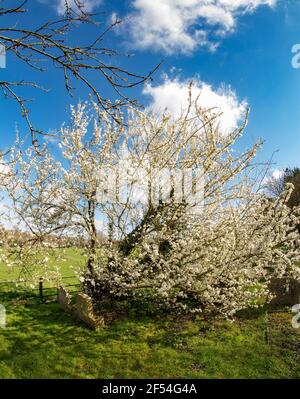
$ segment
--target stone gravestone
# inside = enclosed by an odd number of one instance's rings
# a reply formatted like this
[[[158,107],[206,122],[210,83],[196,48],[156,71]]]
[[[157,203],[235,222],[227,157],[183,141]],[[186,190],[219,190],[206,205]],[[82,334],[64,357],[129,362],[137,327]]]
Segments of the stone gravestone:
[[[0,328],[6,328],[6,310],[4,306],[0,304]]]
[[[87,295],[83,293],[78,293],[74,313],[77,318],[86,324],[91,328],[93,329],[97,329],[104,326],[104,318],[99,316],[95,315],[93,311],[93,306],[91,298]]]
[[[58,289],[58,302],[60,306],[64,311],[69,313],[72,312],[72,308],[73,308],[70,302],[69,294],[68,293],[63,286]]]
[[[269,289],[271,293],[274,297],[269,304],[279,306],[293,306],[300,303],[300,282],[294,279],[278,278],[273,278],[270,283]]]
[[[58,289],[58,301],[61,307],[65,312],[69,313],[77,319],[81,321],[91,328],[96,330],[97,329],[104,326],[105,324],[104,318],[100,316],[94,314],[92,300],[89,296],[83,293],[78,293],[77,296],[75,305],[71,305],[68,293],[63,286]]]

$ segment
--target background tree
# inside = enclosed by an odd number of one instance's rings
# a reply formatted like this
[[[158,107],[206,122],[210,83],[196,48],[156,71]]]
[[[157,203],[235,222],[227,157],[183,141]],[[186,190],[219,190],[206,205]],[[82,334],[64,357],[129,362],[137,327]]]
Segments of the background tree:
[[[287,168],[284,172],[283,178],[283,182],[284,184],[288,183],[292,183],[294,187],[293,191],[290,197],[288,202],[288,206],[292,208],[296,207],[300,205],[300,169],[296,167],[294,168]]]
[[[292,208],[296,207],[300,205],[300,168],[296,167],[292,168],[286,168],[280,176],[273,177],[268,180],[267,187],[268,192],[270,193],[272,197],[278,197],[284,190],[287,183],[293,184],[294,188],[288,201],[287,205]]]

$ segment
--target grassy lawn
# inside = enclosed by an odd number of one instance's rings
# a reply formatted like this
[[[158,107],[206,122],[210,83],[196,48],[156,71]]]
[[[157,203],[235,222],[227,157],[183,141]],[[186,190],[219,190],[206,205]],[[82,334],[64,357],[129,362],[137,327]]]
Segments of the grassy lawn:
[[[222,320],[205,321],[199,317],[194,319],[187,318],[175,319],[168,316],[152,317],[125,316],[102,330],[95,332],[80,324],[61,311],[56,303],[41,304],[35,299],[20,299],[12,285],[8,292],[0,296],[0,302],[6,306],[7,314],[7,329],[0,329],[0,378],[192,378],[300,378],[300,330],[292,329],[290,313],[270,313],[269,318],[270,341],[267,345],[265,338],[266,324],[264,311],[249,312],[232,323]],[[77,268],[85,263],[80,250],[66,249],[66,261],[61,266],[62,276],[74,275],[73,267]],[[9,271],[6,266],[0,264],[0,281],[17,279],[19,270]],[[54,257],[51,263],[56,266]]]
[[[291,327],[291,313],[274,313],[269,316],[270,336],[270,344],[265,343],[265,319],[264,312],[257,312],[233,323],[217,320],[209,322],[197,318],[193,320],[175,320],[168,317],[153,318],[128,316],[97,332],[91,331],[61,311],[57,304],[18,303],[7,296],[5,302],[8,317],[6,329],[0,329],[0,378],[161,378],[295,378],[300,377],[300,331]]]
[[[55,252],[51,257],[49,261],[49,270],[54,269],[59,266],[61,273],[62,277],[70,276],[74,276],[74,270],[82,267],[85,261],[81,249],[73,248],[65,248],[64,251],[64,255],[65,261],[57,265],[57,261],[56,259]],[[0,281],[12,281],[18,279],[20,275],[20,268],[15,268],[9,269],[4,263],[0,262]],[[42,269],[40,272],[41,276],[43,275]],[[38,273],[38,270],[34,269],[34,271]],[[61,249],[57,249],[57,251],[62,251]]]
[[[54,251],[47,266],[49,271],[56,270],[57,266],[59,266],[60,272],[60,277],[59,279],[52,277],[48,280],[44,281],[44,291],[45,299],[54,298],[56,295],[56,288],[62,284],[68,287],[69,292],[78,290],[78,286],[79,282],[75,272],[84,266],[86,261],[81,249],[73,248],[67,248],[63,250],[64,252],[64,261],[58,261]],[[24,277],[29,282],[25,283],[19,283],[16,286],[16,280],[25,276],[20,273],[21,271],[19,267],[9,268],[4,264],[0,262],[0,303],[2,303],[6,294],[7,294],[16,298],[20,297],[24,299],[33,296],[37,297],[38,293],[38,285],[39,277],[43,277],[43,270],[39,270],[36,266],[32,268],[33,274]],[[35,287],[29,287],[32,282]],[[62,251],[62,249],[57,249],[57,251]]]

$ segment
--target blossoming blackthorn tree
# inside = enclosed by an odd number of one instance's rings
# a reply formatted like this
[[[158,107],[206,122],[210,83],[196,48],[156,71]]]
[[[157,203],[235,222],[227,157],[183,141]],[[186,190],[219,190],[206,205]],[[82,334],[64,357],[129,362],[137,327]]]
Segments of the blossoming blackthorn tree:
[[[56,145],[61,152],[57,157],[45,146],[41,154],[37,154],[32,146],[25,151],[19,149],[20,143],[10,152],[15,174],[7,186],[9,194],[14,203],[16,213],[30,231],[40,242],[58,234],[78,234],[86,236],[88,251],[87,269],[82,278],[86,291],[98,301],[105,298],[150,300],[159,307],[196,312],[214,312],[229,316],[247,306],[257,306],[260,299],[267,297],[270,278],[291,276],[299,278],[299,269],[295,263],[299,259],[298,236],[294,226],[299,222],[299,210],[291,211],[286,205],[293,188],[290,184],[275,201],[271,201],[257,188],[257,166],[252,162],[261,143],[239,154],[234,146],[246,127],[246,123],[226,135],[219,130],[219,113],[212,109],[202,109],[191,95],[188,107],[178,119],[167,114],[157,116],[129,107],[126,113],[118,110],[118,122],[96,104],[91,109],[82,104],[72,110],[71,126],[63,126]],[[97,243],[97,221],[109,225],[111,242],[99,250]]]

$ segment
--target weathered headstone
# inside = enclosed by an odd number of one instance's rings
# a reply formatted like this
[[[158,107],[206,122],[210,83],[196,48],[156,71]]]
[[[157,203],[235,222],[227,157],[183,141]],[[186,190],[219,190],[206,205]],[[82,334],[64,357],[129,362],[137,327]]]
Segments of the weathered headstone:
[[[275,278],[271,280],[269,288],[271,293],[274,297],[269,304],[279,306],[292,306],[296,304],[300,304],[300,281],[293,279],[279,278]]]
[[[58,295],[58,302],[60,306],[64,311],[69,313],[72,312],[72,306],[70,302],[69,294],[68,293],[63,286],[58,289],[57,297]]]
[[[97,329],[104,326],[105,324],[104,318],[100,316],[94,314],[92,300],[89,296],[83,293],[78,293],[75,306],[71,304],[68,292],[62,286],[58,290],[58,301],[61,307],[65,312],[69,313],[77,319],[81,321],[91,328],[93,329]]]
[[[92,301],[90,297],[87,295],[83,293],[79,293],[77,296],[76,304],[75,306],[74,313],[77,318],[89,326],[90,328],[95,329],[99,328],[104,326],[104,318],[100,316],[94,314]]]

